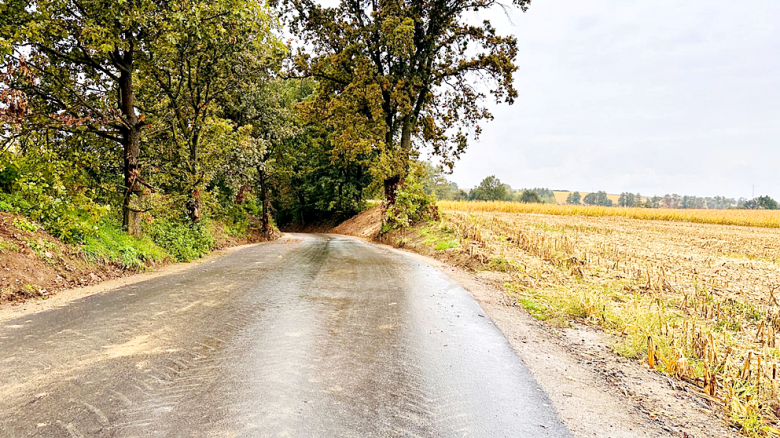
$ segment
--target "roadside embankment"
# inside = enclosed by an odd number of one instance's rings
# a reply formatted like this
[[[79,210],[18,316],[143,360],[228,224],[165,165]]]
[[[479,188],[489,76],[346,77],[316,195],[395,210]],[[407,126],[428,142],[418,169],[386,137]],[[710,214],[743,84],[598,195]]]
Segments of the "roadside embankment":
[[[139,273],[177,262],[195,260],[215,250],[266,240],[256,230],[249,230],[239,233],[215,221],[202,226],[196,231],[180,227],[167,226],[158,228],[155,235],[156,241],[149,236],[138,239],[126,235],[119,230],[105,225],[100,227],[82,243],[68,244],[51,235],[38,223],[20,215],[0,212],[0,305],[23,302],[30,299],[45,300],[62,290],[97,284],[106,280]]]

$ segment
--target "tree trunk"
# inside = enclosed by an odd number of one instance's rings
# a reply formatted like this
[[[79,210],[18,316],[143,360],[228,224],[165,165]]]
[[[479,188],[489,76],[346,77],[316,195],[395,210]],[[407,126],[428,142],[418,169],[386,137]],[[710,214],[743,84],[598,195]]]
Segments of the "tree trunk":
[[[396,195],[397,189],[400,183],[401,179],[400,175],[395,175],[384,179],[384,186],[385,198],[388,205],[394,205],[396,200]]]
[[[132,236],[141,237],[141,213],[139,209],[139,205],[143,195],[142,185],[139,181],[140,175],[139,157],[140,153],[140,132],[141,124],[135,110],[132,71],[132,55],[128,54],[124,56],[125,64],[121,70],[119,79],[120,107],[125,123],[122,129],[122,144],[124,155],[124,175],[125,193],[123,201],[123,229]]]
[[[258,169],[260,189],[260,194],[262,210],[261,217],[261,231],[264,237],[268,238],[271,233],[270,222],[269,203],[267,185],[266,175],[264,170]]]
[[[188,216],[192,223],[197,223],[201,220],[202,203],[198,180],[199,182],[198,147],[199,137],[197,132],[195,132],[190,142],[190,167],[191,177],[196,181],[190,192],[190,196],[185,205]]]
[[[237,205],[241,205],[245,201],[250,189],[250,185],[242,185],[239,189],[239,190],[234,200],[234,204]]]
[[[409,165],[409,159],[411,151],[412,120],[409,114],[403,120],[401,140],[399,153],[400,167],[398,174],[390,176],[384,180],[384,187],[385,195],[388,205],[394,205],[396,200],[396,194],[398,187],[402,184]]]
[[[198,223],[201,218],[201,213],[202,207],[201,196],[200,192],[198,188],[194,188],[190,193],[189,199],[187,201],[185,206],[187,214],[192,223]]]

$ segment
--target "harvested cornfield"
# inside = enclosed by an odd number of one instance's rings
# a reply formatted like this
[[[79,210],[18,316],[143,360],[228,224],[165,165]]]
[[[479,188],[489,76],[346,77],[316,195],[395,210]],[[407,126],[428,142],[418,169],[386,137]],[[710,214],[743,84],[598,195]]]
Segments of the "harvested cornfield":
[[[639,360],[664,373],[697,386],[721,412],[724,419],[739,428],[745,436],[777,436],[780,411],[778,364],[780,357],[777,335],[780,323],[780,231],[774,228],[779,216],[769,212],[717,211],[700,216],[686,211],[702,220],[668,219],[678,212],[637,209],[610,209],[495,203],[440,203],[444,216],[440,228],[457,237],[457,248],[488,269],[506,273],[510,279],[503,287],[535,317],[563,325],[575,319],[592,323],[617,336],[614,352]],[[532,212],[553,212],[549,214],[513,214],[515,207]],[[663,220],[632,219],[655,214],[666,215]],[[741,226],[695,223],[716,220]],[[622,214],[596,214],[612,210]]]
[[[621,217],[633,219],[638,219],[725,225],[733,225],[772,228],[780,228],[780,210],[725,210],[661,209],[588,206],[522,203],[499,201],[440,201],[439,207],[444,210],[451,210],[469,212],[533,213],[538,214],[570,216],[605,217]]]

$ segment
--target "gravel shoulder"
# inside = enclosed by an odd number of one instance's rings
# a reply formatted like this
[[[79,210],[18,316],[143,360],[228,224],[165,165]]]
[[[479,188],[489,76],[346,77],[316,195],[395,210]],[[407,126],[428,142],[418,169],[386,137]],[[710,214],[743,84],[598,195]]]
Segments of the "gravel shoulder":
[[[563,421],[575,437],[736,437],[740,436],[724,426],[709,407],[708,401],[684,384],[673,381],[636,363],[618,357],[610,350],[611,338],[599,330],[583,325],[566,328],[556,328],[532,318],[524,309],[516,306],[489,278],[481,278],[476,274],[420,254],[385,246],[395,251],[399,251],[433,266],[453,279],[470,292],[504,335],[548,395]]]

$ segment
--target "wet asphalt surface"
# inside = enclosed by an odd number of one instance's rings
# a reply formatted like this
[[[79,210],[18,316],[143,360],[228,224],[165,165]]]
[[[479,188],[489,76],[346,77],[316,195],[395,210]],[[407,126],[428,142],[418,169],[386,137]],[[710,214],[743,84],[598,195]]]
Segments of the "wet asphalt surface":
[[[182,271],[77,300],[69,305],[0,323],[0,437],[395,437],[569,437],[547,398],[507,342],[468,292],[431,266],[359,240],[329,235],[293,235],[293,239],[245,248]]]

